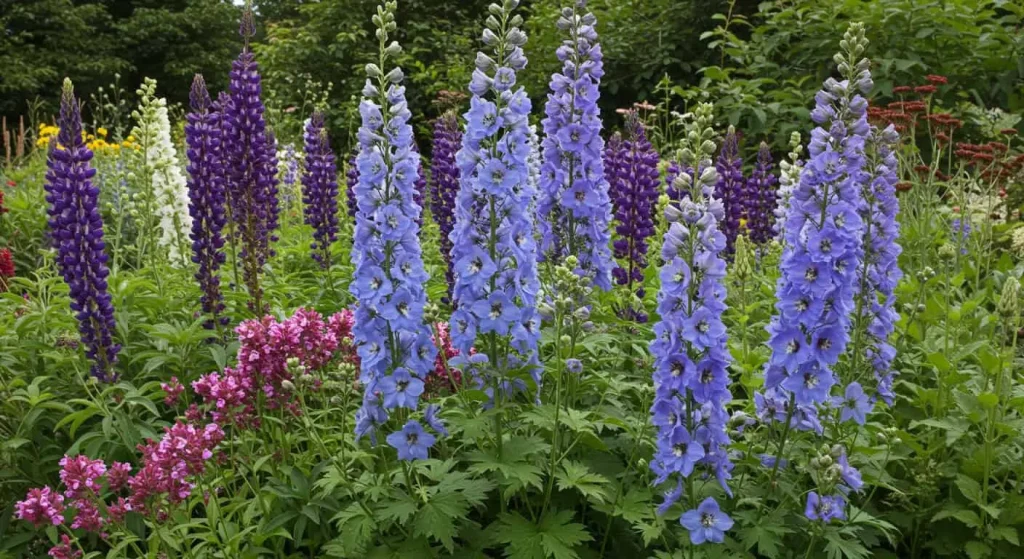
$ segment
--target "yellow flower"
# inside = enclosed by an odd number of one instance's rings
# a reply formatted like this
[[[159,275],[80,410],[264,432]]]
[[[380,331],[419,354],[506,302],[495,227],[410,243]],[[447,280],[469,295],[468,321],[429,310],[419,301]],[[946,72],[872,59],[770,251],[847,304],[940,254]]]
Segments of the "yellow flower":
[[[100,127],[96,129],[96,133],[97,135],[105,138],[107,136],[108,132],[107,128]]]

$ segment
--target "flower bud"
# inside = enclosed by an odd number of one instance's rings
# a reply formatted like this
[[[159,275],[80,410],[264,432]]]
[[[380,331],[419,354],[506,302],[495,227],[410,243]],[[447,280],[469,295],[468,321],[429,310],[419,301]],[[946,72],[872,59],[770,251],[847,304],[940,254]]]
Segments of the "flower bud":
[[[1019,311],[1019,301],[1020,283],[1018,279],[1011,276],[1004,283],[1002,291],[997,308],[1002,315],[1008,317],[1015,317]]]

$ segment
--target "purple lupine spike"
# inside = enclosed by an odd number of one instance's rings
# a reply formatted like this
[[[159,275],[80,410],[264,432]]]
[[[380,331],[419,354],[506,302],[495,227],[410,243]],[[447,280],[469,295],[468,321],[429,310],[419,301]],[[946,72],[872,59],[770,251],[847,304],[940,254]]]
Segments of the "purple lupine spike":
[[[618,238],[613,241],[614,256],[620,261],[612,273],[617,284],[625,285],[639,297],[644,297],[644,271],[647,265],[648,239],[654,231],[654,211],[659,191],[658,154],[647,139],[644,128],[634,113],[627,120],[627,140],[616,134],[606,148],[606,175],[609,179],[610,192],[617,224],[615,231]],[[641,310],[629,309],[626,314],[639,322],[646,322],[648,316]]]
[[[358,210],[357,198],[355,197],[354,190],[359,181],[359,171],[356,162],[356,158],[359,152],[357,148],[350,157],[347,164],[346,179],[346,200],[348,215],[354,218]]]
[[[754,243],[761,244],[766,243],[774,237],[773,223],[777,192],[778,179],[773,173],[773,163],[771,153],[767,143],[762,142],[759,149],[757,160],[752,174],[746,183],[747,202],[746,213],[746,229],[749,233],[749,237]]]
[[[338,232],[337,205],[338,188],[335,156],[331,149],[327,132],[323,112],[315,111],[306,125],[304,138],[305,144],[305,172],[302,177],[305,223],[313,227],[314,240],[310,246],[313,259],[317,261],[323,269],[329,269],[331,262],[331,244],[336,241]]]
[[[454,282],[453,265],[451,258],[452,242],[449,236],[454,227],[456,197],[459,187],[459,172],[455,156],[463,138],[456,113],[450,110],[436,120],[434,127],[434,139],[431,166],[431,208],[433,217],[440,230],[440,249],[447,266],[446,275],[449,299],[451,295]]]
[[[70,291],[71,307],[79,323],[79,333],[88,358],[92,361],[91,374],[101,381],[112,382],[118,378],[113,366],[121,346],[112,342],[115,328],[114,311],[107,283],[109,272],[103,236],[103,222],[97,206],[99,191],[90,180],[96,173],[90,162],[94,154],[86,146],[83,139],[80,109],[70,79],[65,79],[62,90],[58,142],[50,146],[44,187],[47,195],[50,235],[57,252],[56,264]]]
[[[211,318],[203,323],[205,328],[210,329],[228,324],[228,317],[222,315],[225,309],[220,286],[219,268],[225,262],[223,230],[226,222],[225,201],[225,187],[223,171],[221,135],[221,116],[212,102],[203,77],[197,73],[194,79],[190,95],[191,112],[187,116],[185,131],[188,163],[187,167],[189,200],[189,211],[192,218],[191,236],[193,253],[191,260],[199,266],[194,278],[199,282],[202,291],[201,304],[203,313]]]
[[[718,181],[715,192],[716,196],[724,205],[726,214],[722,226],[722,232],[726,235],[727,243],[727,253],[732,254],[734,250],[735,240],[741,228],[741,221],[746,203],[746,187],[742,170],[742,160],[739,155],[738,136],[731,126],[725,137],[718,157],[715,164],[718,174]]]
[[[243,266],[243,277],[251,299],[250,303],[258,314],[263,312],[260,279],[263,267],[272,252],[270,246],[278,220],[277,187],[275,146],[266,126],[261,91],[261,79],[254,56],[247,44],[232,66],[229,89],[230,101],[223,114],[225,134],[223,141],[227,164],[228,192],[236,234],[241,248],[239,256]],[[244,22],[253,16],[247,9],[243,18],[243,36],[247,37],[246,30],[252,27]]]

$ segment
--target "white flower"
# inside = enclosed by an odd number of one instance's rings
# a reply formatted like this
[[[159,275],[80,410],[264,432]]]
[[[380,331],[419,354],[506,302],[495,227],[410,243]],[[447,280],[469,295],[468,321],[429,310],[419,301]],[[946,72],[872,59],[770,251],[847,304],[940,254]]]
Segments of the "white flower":
[[[151,177],[149,185],[151,190],[143,196],[152,200],[152,212],[159,220],[160,235],[158,245],[167,250],[171,264],[177,266],[189,262],[189,238],[192,222],[189,210],[189,199],[187,185],[171,136],[170,123],[165,99],[156,97],[156,81],[146,77],[140,91],[140,104],[136,113],[138,122],[132,133],[143,148],[142,158],[145,176]]]

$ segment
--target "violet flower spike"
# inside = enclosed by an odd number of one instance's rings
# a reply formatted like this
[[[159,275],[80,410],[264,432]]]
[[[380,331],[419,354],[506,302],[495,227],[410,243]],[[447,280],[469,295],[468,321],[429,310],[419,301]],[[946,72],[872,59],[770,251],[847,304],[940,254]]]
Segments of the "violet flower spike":
[[[898,242],[900,229],[897,219],[900,204],[895,190],[898,179],[898,161],[895,151],[899,138],[894,126],[883,129],[873,128],[866,144],[867,169],[870,177],[863,189],[865,203],[861,211],[861,217],[865,224],[864,239],[864,265],[859,269],[858,296],[861,314],[856,323],[865,330],[865,356],[871,364],[876,381],[876,395],[891,406],[895,397],[893,386],[896,373],[891,366],[897,350],[888,342],[900,317],[895,305],[896,301],[895,290],[903,274],[899,267],[898,258],[902,250]]]
[[[728,484],[733,466],[727,450],[730,440],[726,426],[730,416],[726,408],[730,398],[728,367],[732,360],[728,347],[728,333],[721,318],[726,307],[725,264],[722,254],[726,247],[726,237],[718,228],[725,214],[722,204],[714,195],[717,171],[710,165],[715,143],[698,139],[712,136],[712,105],[703,102],[694,111],[694,118],[687,126],[687,138],[693,138],[680,153],[681,168],[700,167],[708,170],[699,176],[680,174],[674,180],[674,187],[684,195],[681,200],[671,202],[665,213],[669,226],[663,240],[661,256],[664,264],[659,273],[661,284],[657,297],[659,319],[654,328],[656,338],[651,344],[655,393],[651,412],[652,422],[657,429],[655,454],[650,464],[655,485],[666,484],[665,500],[658,509],[663,515],[682,494],[683,482],[699,471],[701,475],[714,476],[722,488],[731,496]],[[702,532],[691,510],[679,520],[690,532],[695,544],[706,540],[721,541],[722,534]],[[719,514],[717,505],[706,504],[700,514]],[[732,526],[729,521],[720,525],[721,533]]]
[[[776,198],[776,193],[778,186],[778,180],[772,172],[773,164],[770,150],[767,144],[762,142],[759,149],[757,160],[752,175],[746,180],[746,188],[745,227],[749,234],[750,240],[756,244],[764,244],[773,238],[774,212],[777,203]]]
[[[459,171],[455,156],[462,141],[462,133],[459,127],[458,117],[454,111],[449,111],[435,121],[434,128],[431,168],[431,209],[433,217],[440,230],[440,250],[446,265],[446,275],[449,299],[454,285],[453,264],[451,257],[452,243],[449,237],[454,227],[456,198],[459,188]]]
[[[614,256],[619,261],[612,274],[616,284],[625,286],[640,298],[644,297],[644,272],[647,266],[648,239],[654,232],[654,213],[659,193],[660,178],[658,170],[659,156],[647,139],[645,129],[633,111],[627,117],[626,140],[617,135],[608,142],[605,152],[605,168],[616,221],[616,237],[613,243]],[[641,322],[647,322],[647,316],[643,309],[630,309],[624,311],[626,317]]]
[[[350,289],[357,302],[352,332],[360,360],[360,381],[363,387],[362,405],[356,416],[356,437],[369,436],[373,442],[395,408],[405,408],[403,419],[416,412],[427,375],[433,370],[437,349],[431,338],[432,329],[422,320],[427,298],[424,287],[429,277],[423,266],[418,224],[422,209],[415,201],[420,158],[413,148],[413,134],[401,68],[384,69],[370,63],[359,109],[361,124],[357,135],[360,147],[356,162],[360,178],[354,189],[357,208],[352,253],[355,270]],[[385,437],[402,460],[425,459],[434,440],[415,419],[408,419],[404,428]],[[396,41],[388,42],[388,35],[397,28],[394,12],[398,3],[390,0],[378,7],[374,21],[381,44],[378,60],[383,64],[391,63],[402,48]]]
[[[324,269],[329,269],[331,264],[331,245],[337,240],[338,226],[338,186],[336,177],[337,173],[335,156],[331,148],[322,111],[315,111],[306,125],[304,137],[305,163],[305,172],[301,179],[303,190],[304,222],[313,228],[313,241],[310,246],[312,258]]]
[[[190,237],[192,241],[192,261],[199,266],[195,275],[203,294],[200,301],[203,313],[210,317],[204,324],[204,328],[210,329],[228,324],[229,318],[223,315],[225,307],[220,286],[219,270],[226,258],[223,249],[225,241],[222,233],[226,223],[224,169],[222,159],[221,115],[212,102],[202,76],[197,74],[194,79],[190,95],[191,112],[187,115],[185,130],[188,164],[186,169],[188,174],[189,211],[192,221]]]
[[[86,146],[83,139],[80,109],[70,80],[65,78],[62,91],[58,141],[50,146],[44,187],[47,194],[50,238],[57,251],[56,264],[70,291],[71,307],[79,324],[79,331],[87,356],[93,362],[89,373],[103,382],[114,382],[118,378],[114,366],[121,346],[112,341],[115,329],[114,310],[108,290],[107,278],[109,274],[102,219],[97,206],[99,191],[91,181],[96,172],[91,163],[94,154]]]
[[[722,225],[722,230],[727,240],[727,253],[731,255],[734,251],[735,240],[741,229],[745,209],[748,204],[746,186],[742,170],[742,160],[739,156],[738,135],[733,127],[729,127],[715,165],[718,173],[718,182],[715,188],[716,197],[721,200],[725,208],[725,219]]]
[[[353,190],[359,182],[359,171],[356,163],[356,159],[358,154],[358,149],[356,149],[347,161],[346,180],[346,196],[347,212],[350,217],[355,218],[358,208],[357,200]]]
[[[230,101],[223,110],[225,135],[223,139],[228,179],[227,189],[234,227],[240,249],[238,256],[243,268],[243,279],[249,292],[251,305],[258,314],[264,311],[260,278],[267,260],[272,254],[271,244],[278,221],[276,148],[266,125],[261,97],[261,77],[253,54],[248,47],[248,39],[252,30],[252,12],[247,9],[243,15],[242,33],[247,45],[232,66],[229,89]]]

